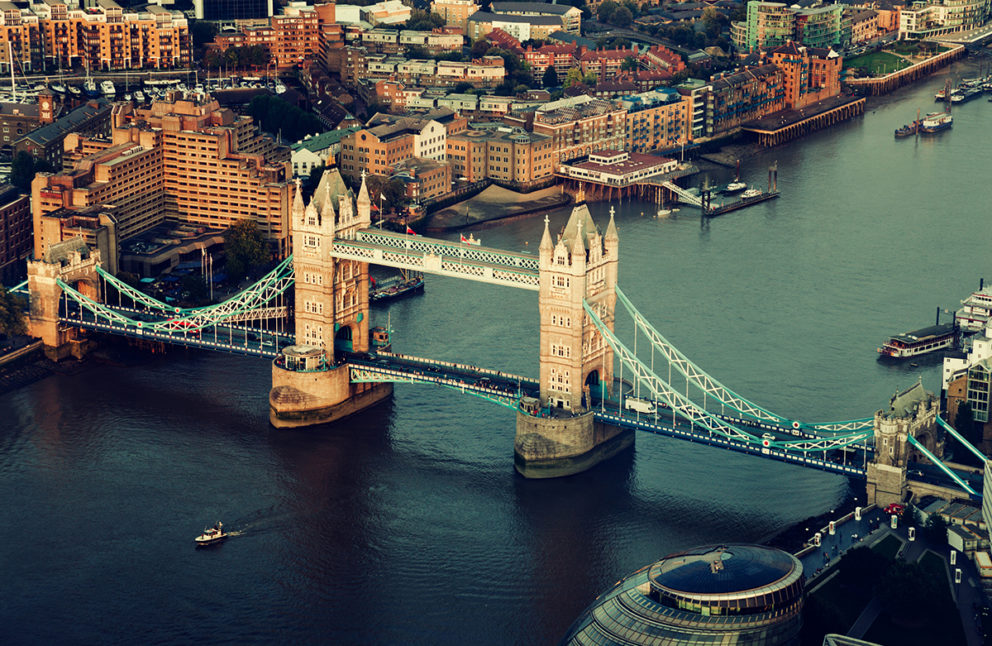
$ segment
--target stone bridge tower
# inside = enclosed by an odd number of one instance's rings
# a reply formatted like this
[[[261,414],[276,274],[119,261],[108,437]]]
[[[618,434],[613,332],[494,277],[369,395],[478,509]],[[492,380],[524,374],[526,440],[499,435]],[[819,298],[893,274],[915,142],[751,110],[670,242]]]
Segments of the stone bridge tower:
[[[908,442],[910,436],[938,457],[943,457],[944,433],[936,423],[939,405],[937,398],[923,388],[922,383],[918,382],[911,387],[893,396],[888,410],[880,410],[875,413],[874,426],[875,459],[867,468],[867,501],[881,506],[905,501],[908,493],[907,468],[909,462],[926,458]]]
[[[606,233],[601,235],[585,203],[577,204],[556,243],[552,241],[547,218],[539,250],[540,283],[539,296],[540,333],[540,401],[524,401],[517,417],[515,460],[517,470],[527,477],[541,478],[562,476],[582,471],[615,454],[633,442],[632,433],[595,423],[592,410],[595,401],[613,391],[613,352],[583,309],[583,301],[587,301],[606,325],[613,329],[617,279],[619,241],[612,210]]]
[[[64,292],[57,280],[72,287],[84,295],[96,301],[102,301],[99,277],[96,271],[101,262],[100,251],[90,249],[80,237],[50,245],[40,259],[28,259],[28,287],[30,298],[30,312],[28,318],[28,334],[42,339],[46,355],[55,362],[70,355],[80,358],[85,354],[89,342],[82,330],[59,323],[60,301]]]
[[[375,403],[392,393],[392,384],[351,384],[347,356],[349,352],[365,353],[369,348],[369,263],[334,258],[331,254],[335,237],[354,238],[358,230],[371,225],[371,204],[364,178],[357,199],[345,185],[338,170],[325,171],[310,203],[305,207],[298,187],[294,198],[291,219],[295,283],[295,345],[284,348],[273,364],[270,397],[270,422],[277,427],[299,427],[335,421]]]

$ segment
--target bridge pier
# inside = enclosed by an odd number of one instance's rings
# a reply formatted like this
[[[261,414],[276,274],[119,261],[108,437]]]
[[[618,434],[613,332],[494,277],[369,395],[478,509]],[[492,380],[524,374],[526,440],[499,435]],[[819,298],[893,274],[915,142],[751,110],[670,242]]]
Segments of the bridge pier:
[[[350,370],[347,364],[328,369],[308,371],[305,364],[286,366],[295,357],[306,358],[296,352],[297,345],[283,349],[283,356],[272,363],[272,387],[269,398],[271,424],[277,428],[295,428],[333,422],[370,407],[389,397],[393,391],[392,383],[350,383]]]
[[[540,417],[518,410],[514,448],[514,462],[516,470],[525,477],[535,479],[563,477],[585,471],[613,457],[634,444],[634,431],[606,425],[595,421],[593,410],[577,415],[558,417]]]
[[[63,292],[57,281],[76,285],[81,292],[95,300],[100,300],[96,268],[100,263],[100,253],[96,250],[89,250],[81,239],[73,239],[50,246],[42,259],[28,259],[28,288],[30,296],[30,310],[28,318],[28,334],[42,340],[46,357],[55,362],[70,356],[81,359],[94,343],[79,329],[64,325],[60,320],[60,302]]]

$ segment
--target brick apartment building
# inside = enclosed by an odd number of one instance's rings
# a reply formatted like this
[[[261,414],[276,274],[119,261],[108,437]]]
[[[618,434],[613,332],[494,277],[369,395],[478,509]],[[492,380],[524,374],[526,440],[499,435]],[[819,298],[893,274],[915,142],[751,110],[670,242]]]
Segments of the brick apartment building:
[[[494,129],[470,129],[448,137],[448,157],[454,177],[462,177],[471,182],[487,179],[518,186],[523,186],[548,177],[554,172],[554,156],[551,137],[527,131],[521,128],[502,127]]]
[[[153,4],[138,8],[123,8],[112,0],[99,0],[85,8],[74,7],[60,0],[44,0],[22,8],[10,2],[0,2],[0,40],[10,42],[17,72],[40,71],[46,64],[50,70],[61,68],[69,69],[76,65],[92,70],[188,67],[192,62],[190,37],[187,20],[181,12],[172,12]],[[6,73],[11,69],[5,47],[0,55],[0,69]]]
[[[547,136],[551,139],[556,163],[589,155],[593,150],[608,149],[623,149],[626,144],[626,109],[607,101],[581,95],[548,103],[534,110],[513,112],[502,119],[508,125],[520,127],[534,133]]]
[[[20,278],[25,274],[26,266],[23,261],[32,252],[32,223],[29,198],[11,184],[1,184],[0,189],[0,280],[7,282]]]
[[[170,100],[153,102],[147,109],[127,104],[114,105],[111,136],[94,138],[74,135],[66,139],[66,156],[73,168],[58,174],[39,174],[32,183],[32,210],[34,217],[35,253],[39,258],[48,246],[64,238],[66,213],[92,207],[112,207],[116,240],[123,240],[147,230],[168,219],[215,229],[226,229],[239,220],[253,219],[282,256],[289,252],[288,219],[293,191],[288,149],[276,145],[268,136],[260,135],[250,117],[240,117],[211,99],[182,98],[177,92]],[[52,222],[41,222],[50,213]]]
[[[267,25],[246,25],[238,33],[218,35],[207,47],[222,52],[233,46],[262,46],[268,49],[273,63],[278,70],[286,70],[316,57],[322,50],[321,39],[325,32],[321,25],[321,20],[334,20],[333,4],[329,9],[310,6],[303,2],[290,2],[283,10],[281,15],[272,16]],[[326,29],[326,35],[333,38],[334,30]],[[324,57],[327,56],[325,45]]]

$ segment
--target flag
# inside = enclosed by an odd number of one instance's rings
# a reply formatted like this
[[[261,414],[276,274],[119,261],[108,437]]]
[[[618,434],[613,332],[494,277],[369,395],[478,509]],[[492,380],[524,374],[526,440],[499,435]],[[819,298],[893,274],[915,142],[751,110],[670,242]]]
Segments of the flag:
[[[371,207],[371,209],[375,211],[379,211],[380,210],[379,207],[374,204],[372,204]]]
[[[460,234],[460,242],[463,243],[468,243],[468,241],[463,234]]]
[[[415,231],[411,228],[408,225],[406,228],[406,234],[411,235],[417,235]]]

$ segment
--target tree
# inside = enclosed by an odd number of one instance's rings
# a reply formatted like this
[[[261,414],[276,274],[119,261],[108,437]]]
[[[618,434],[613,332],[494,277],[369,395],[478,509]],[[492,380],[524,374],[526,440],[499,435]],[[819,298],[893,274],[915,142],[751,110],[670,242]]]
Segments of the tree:
[[[577,67],[572,67],[567,71],[564,83],[564,87],[566,88],[583,83],[583,75],[581,70]]]
[[[194,47],[199,47],[207,43],[212,41],[218,32],[216,23],[199,20],[194,20],[189,28],[190,34],[192,38]]]
[[[228,273],[235,284],[242,276],[246,276],[270,260],[267,242],[255,221],[246,219],[236,223],[229,228],[225,235],[225,255]]]
[[[953,425],[956,431],[960,434],[974,446],[979,447],[983,439],[983,429],[981,424],[977,423],[974,419],[973,410],[970,404],[965,401],[961,401],[958,406]],[[969,451],[965,450],[957,461],[971,465],[978,465],[978,458]]]
[[[558,87],[558,77],[556,68],[549,64],[542,78],[542,86],[546,88]]]
[[[309,175],[301,184],[302,195],[305,203],[309,200],[315,191],[326,169],[326,165],[319,165],[314,167]]]
[[[404,181],[398,178],[391,178],[383,184],[381,190],[381,194],[383,199],[384,207],[390,207],[398,209],[406,205],[409,201],[406,196],[406,187]]]
[[[613,15],[619,7],[619,4],[613,0],[605,0],[600,5],[597,11],[598,21],[611,24]]]
[[[843,585],[853,586],[870,585],[884,572],[886,565],[886,558],[865,546],[860,546],[849,550],[844,554],[838,564],[838,581]]]
[[[611,23],[621,27],[627,27],[632,23],[634,18],[633,13],[627,6],[622,6],[613,13]]]
[[[639,67],[639,63],[637,59],[633,56],[627,56],[621,64],[621,69],[625,71],[636,71]]]
[[[44,159],[36,160],[30,154],[25,151],[19,151],[12,161],[10,179],[11,184],[26,192],[30,192],[30,186],[33,179],[38,172],[51,172],[53,167]]]
[[[405,55],[407,59],[426,59],[430,58],[430,54],[423,46],[417,45],[408,45],[406,48]]]
[[[933,616],[933,600],[939,598],[939,590],[932,579],[927,574],[920,565],[897,560],[891,562],[876,586],[875,592],[883,609],[898,623],[904,625],[910,624],[918,625]]]
[[[0,284],[0,333],[12,336],[26,333],[26,327],[23,314],[23,309],[25,305],[22,298],[10,292]]]
[[[932,512],[927,519],[924,530],[927,540],[935,545],[942,546],[947,544],[947,522],[938,514]]]
[[[471,83],[463,81],[464,82],[460,82],[454,86],[454,93],[464,93],[470,91],[474,87]]]

